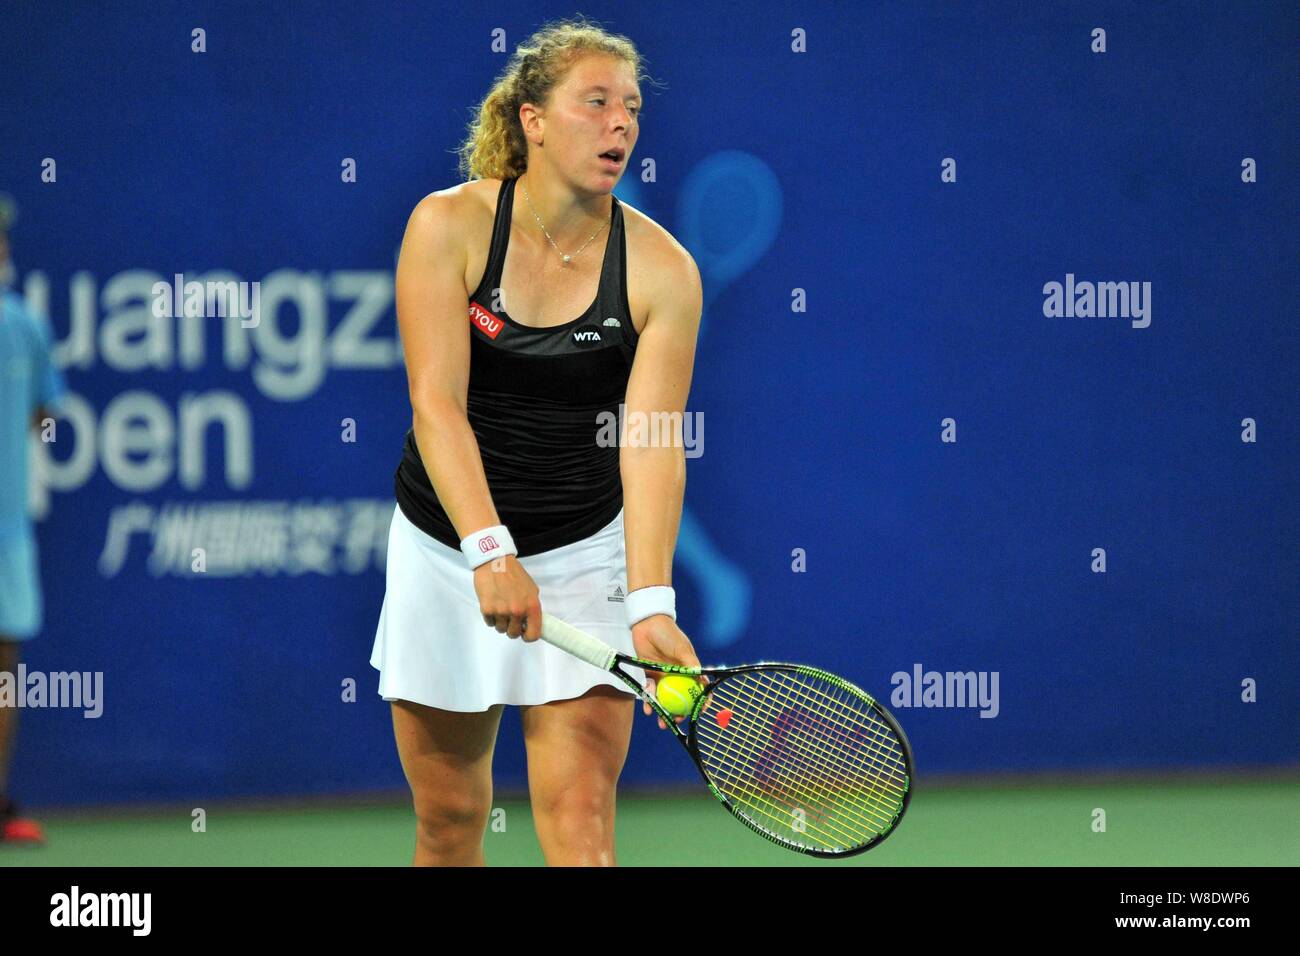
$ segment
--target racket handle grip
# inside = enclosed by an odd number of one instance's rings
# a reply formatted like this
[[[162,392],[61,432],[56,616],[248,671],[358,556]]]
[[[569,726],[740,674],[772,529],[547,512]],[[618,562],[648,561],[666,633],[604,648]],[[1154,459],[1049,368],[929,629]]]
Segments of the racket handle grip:
[[[615,661],[616,650],[597,638],[582,631],[544,611],[542,616],[543,624],[541,639],[588,663],[604,670],[609,670]]]

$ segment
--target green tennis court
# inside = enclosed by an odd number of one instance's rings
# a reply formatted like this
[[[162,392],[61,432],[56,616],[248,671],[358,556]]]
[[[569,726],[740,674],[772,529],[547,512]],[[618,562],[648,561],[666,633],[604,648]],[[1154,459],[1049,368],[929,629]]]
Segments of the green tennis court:
[[[1170,782],[947,787],[918,792],[899,831],[877,849],[843,862],[821,862],[770,845],[736,822],[708,795],[667,793],[623,795],[617,817],[619,863],[623,865],[866,866],[878,865],[1265,866],[1300,862],[1300,779],[1251,781],[1245,777],[1231,782]],[[406,865],[411,858],[413,818],[407,805],[398,803],[360,807],[302,806],[259,809],[231,805],[207,807],[207,833],[192,833],[190,811],[42,814],[50,844],[42,849],[0,848],[0,866]],[[498,800],[485,842],[488,865],[542,866],[526,798]],[[1106,832],[1093,832],[1094,810],[1105,810]]]

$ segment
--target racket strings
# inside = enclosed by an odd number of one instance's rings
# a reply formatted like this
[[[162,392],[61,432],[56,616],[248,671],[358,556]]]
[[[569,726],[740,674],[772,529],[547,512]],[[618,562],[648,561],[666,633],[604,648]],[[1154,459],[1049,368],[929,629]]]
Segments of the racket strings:
[[[833,752],[824,747],[809,746],[809,740],[796,740],[785,728],[773,733],[771,719],[767,727],[759,726],[757,734],[746,725],[738,725],[724,755],[736,761],[746,746],[758,754],[746,753],[737,768],[719,767],[747,806],[755,807],[755,797],[768,806],[776,801],[786,810],[800,809],[803,815],[796,817],[791,813],[773,814],[769,806],[760,807],[764,815],[788,827],[796,820],[801,824],[798,833],[809,830],[807,816],[810,810],[814,818],[811,829],[826,835],[830,832],[816,823],[821,822],[848,839],[826,841],[832,844],[858,844],[887,829],[901,807],[900,790],[882,800],[882,790],[875,774],[846,775],[833,761]],[[751,695],[737,694],[734,703],[746,705],[745,713],[761,714],[761,703]],[[779,702],[782,721],[790,717],[789,700]],[[862,801],[863,792],[870,791],[872,799]],[[751,764],[748,772],[742,764]]]
[[[883,765],[892,760],[892,770],[903,770],[903,763],[892,728],[876,717],[869,704],[842,688],[835,686],[836,697],[806,683],[806,679],[783,671],[767,671],[773,681],[762,685],[765,690],[779,690],[787,703],[805,705],[834,728],[854,733],[868,732],[871,736],[864,741],[870,745],[862,750],[869,753]],[[824,704],[833,704],[837,708],[832,713]],[[853,722],[856,717],[864,717],[865,721]],[[775,695],[767,694],[769,700]]]
[[[890,726],[876,717],[870,701],[826,679],[792,670],[761,670],[725,678],[712,693],[707,708],[695,725],[702,763],[723,794],[762,819],[754,820],[768,828],[768,820],[782,838],[799,844],[811,841],[831,850],[862,845],[889,829],[901,810],[909,780],[905,752]],[[722,710],[731,710],[730,721],[723,726],[715,719]]]
[[[804,832],[812,831],[825,837],[817,843],[825,848],[847,848],[861,843],[854,830],[845,828],[815,812],[811,822],[806,819],[806,807],[816,803],[812,793],[796,787],[792,791],[776,793],[769,787],[762,787],[750,776],[729,767],[717,766],[711,770],[710,776],[726,796],[749,811],[751,817],[760,816],[777,824],[776,831],[788,830],[797,831],[795,823],[798,819],[795,811],[804,811],[805,819],[800,823]]]
[[[823,702],[805,694],[797,703],[807,705],[808,711],[793,711],[789,709],[789,684],[780,688],[786,700],[779,700],[786,717],[805,722],[799,730],[807,730],[807,717],[813,717],[818,729],[826,727],[832,744],[844,746],[841,755],[845,762],[843,766],[830,765],[826,749],[813,753],[807,752],[805,741],[810,737],[796,737],[793,757],[804,757],[810,771],[820,771],[828,783],[839,783],[843,786],[866,786],[879,803],[887,805],[901,800],[902,789],[881,780],[881,773],[897,774],[902,762],[894,761],[894,766],[885,766],[885,751],[881,744],[881,730],[889,730],[868,711],[864,714],[868,723],[847,724],[839,718],[843,715],[853,718],[855,714],[845,710],[846,699],[834,700],[838,712],[832,715]],[[869,767],[857,759],[868,754],[878,763]],[[892,813],[879,814],[888,823],[893,817]],[[777,684],[762,684],[764,691],[770,691]],[[772,705],[771,694],[763,704]],[[863,730],[870,731],[871,736],[861,736]],[[868,817],[875,807],[867,805]],[[866,744],[859,748],[855,743]]]
[[[848,849],[861,844],[852,831],[831,824],[831,829],[825,829],[814,822],[805,822],[798,828],[794,822],[796,818],[795,811],[801,809],[801,804],[791,801],[784,807],[776,806],[768,795],[759,793],[741,778],[727,776],[718,778],[719,789],[745,811],[744,815],[754,822],[762,824],[767,820],[776,823],[775,827],[765,826],[766,831],[778,833],[785,839],[798,844],[806,843],[808,832],[820,835],[821,839],[812,842],[820,848],[829,849]],[[730,788],[719,785],[725,779],[731,784]],[[788,835],[784,834],[785,829],[792,832]]]
[[[798,700],[790,693],[789,672],[764,671],[770,682],[751,682],[738,688],[733,694],[738,704],[741,691],[751,691],[745,702],[756,709],[752,690],[758,686],[769,692],[775,687],[774,681],[784,681],[781,704],[786,705],[786,714],[798,712],[790,709],[792,705],[805,704],[820,717],[830,717],[823,723],[833,729],[855,732],[868,731],[872,736],[865,741],[869,745],[863,748],[849,748],[843,753],[850,765],[863,772],[863,776],[868,782],[879,783],[881,772],[899,777],[904,787],[890,786],[899,797],[906,784],[906,770],[892,730],[888,725],[877,719],[871,711],[862,709],[866,703],[854,697],[847,697],[856,706],[851,710],[845,711],[846,697],[837,698],[821,693],[823,699],[837,705],[840,713],[851,717],[866,716],[868,723],[848,724],[818,705],[822,702],[807,694],[802,694]],[[871,755],[879,764],[869,768],[852,760],[852,755],[859,752]],[[765,692],[763,704],[772,704],[774,695]],[[797,693],[807,689],[806,685],[800,684],[792,687]],[[795,740],[796,747],[804,745],[804,741]],[[846,693],[840,688],[835,688],[840,694]]]
[[[835,687],[835,695],[820,692],[818,696],[795,694],[817,720],[829,724],[836,743],[845,746],[845,770],[852,773],[832,774],[830,782],[852,787],[865,788],[871,798],[866,804],[867,814],[886,817],[884,829],[891,825],[901,807],[907,781],[902,752],[891,728],[877,718],[870,705],[843,688]],[[778,680],[785,682],[782,689],[790,687],[791,675],[777,673]],[[793,687],[797,692],[809,689],[801,682]]]
[[[842,826],[837,820],[814,809],[809,820],[809,809],[819,805],[816,796],[811,792],[797,787],[779,792],[770,787],[761,787],[750,778],[736,772],[719,772],[714,780],[726,795],[749,811],[752,819],[758,814],[776,824],[775,832],[791,831],[787,838],[799,843],[809,832],[822,836],[817,845],[830,849],[847,849],[861,844],[861,826]],[[866,828],[872,833],[879,832],[879,824],[874,827],[868,824]]]
[[[838,779],[841,784],[852,783],[832,761],[834,756],[827,748],[812,749],[802,740],[784,740],[778,741],[789,745],[795,766],[784,768],[773,759],[778,754],[772,737],[763,737],[745,724],[734,729],[729,724],[725,735],[709,730],[703,731],[715,739],[725,739],[729,745],[725,747],[726,755],[736,763],[753,762],[753,752],[742,753],[737,745],[743,742],[760,755],[758,763],[768,765],[773,769],[786,769],[786,789],[797,792],[804,797],[815,796],[822,802],[831,791],[829,786],[816,787],[817,778],[809,772],[810,768],[821,772],[822,778]],[[856,815],[867,825],[886,826],[893,815],[877,811],[869,805]],[[774,794],[780,789],[773,773],[756,771],[748,776],[756,786]],[[868,776],[859,774],[858,782],[872,788],[874,782]],[[749,711],[758,712],[751,702],[746,702]]]
[[[810,687],[801,681],[792,688],[799,703],[805,704],[820,718],[826,718],[833,729],[840,730],[851,740],[856,733],[865,747],[849,747],[849,763],[872,783],[881,785],[884,790],[893,790],[896,797],[901,798],[907,775],[902,752],[892,728],[878,718],[868,704],[839,686],[835,688],[838,697],[818,691],[820,698],[804,693]],[[786,672],[772,672],[776,680],[786,682],[782,689],[789,688],[790,675]],[[853,761],[853,755],[860,755],[864,761],[871,760],[875,763],[871,766]],[[889,783],[889,778],[900,778],[901,786]],[[836,705],[834,711],[829,711],[823,703]],[[865,722],[851,722],[858,716],[865,717]]]
[[[800,767],[786,768],[785,780],[776,779],[770,769],[783,769],[778,766],[745,775],[743,770],[719,767],[738,790],[743,788],[746,806],[755,807],[753,797],[758,796],[766,802],[782,800],[789,810],[800,809],[805,814],[800,824],[807,825],[806,817],[810,809],[816,819],[827,822],[819,807],[835,802],[827,799],[832,789],[825,785],[817,787],[817,779]],[[881,811],[870,805],[864,808],[844,805],[840,809],[853,825],[876,833],[886,829],[895,814]],[[739,757],[738,743],[742,741],[755,747],[763,756],[759,759],[773,765],[771,741],[761,737],[743,725],[738,725],[734,737],[728,736],[727,757]],[[828,773],[842,784],[846,782],[844,775],[838,772],[825,753],[814,753],[804,742],[794,741],[792,749],[805,765],[811,764],[825,777]],[[836,827],[851,845],[861,835]],[[767,811],[766,816],[788,823],[796,818],[790,813],[775,817]],[[745,713],[760,713],[760,709],[750,699]],[[866,787],[879,790],[871,779],[865,779]],[[832,816],[829,820],[833,826],[836,821]]]
[[[795,777],[784,782],[772,779],[770,773],[762,775],[767,779],[759,780],[741,768],[718,767],[716,776],[724,782],[724,787],[739,804],[776,824],[776,831],[788,831],[782,835],[794,843],[804,843],[808,835],[822,837],[815,844],[828,849],[847,849],[864,844],[872,837],[888,828],[888,822],[884,814],[868,816],[842,805],[838,816],[833,812],[835,800],[827,800],[827,788],[819,787],[804,778]]]

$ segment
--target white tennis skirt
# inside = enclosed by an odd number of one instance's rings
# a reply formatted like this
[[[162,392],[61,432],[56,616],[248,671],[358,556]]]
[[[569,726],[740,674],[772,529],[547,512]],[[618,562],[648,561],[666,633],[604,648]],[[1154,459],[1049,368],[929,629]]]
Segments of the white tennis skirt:
[[[420,531],[396,506],[390,528],[386,564],[386,588],[370,664],[379,670],[379,694],[386,700],[402,699],[450,711],[481,712],[496,704],[531,705],[578,697],[596,685],[609,685],[631,694],[617,678],[543,642],[509,638],[484,622],[474,586],[474,577],[462,554]],[[583,540],[518,560],[537,585],[542,609],[630,655],[634,652],[624,601],[628,585],[622,510],[608,525]]]

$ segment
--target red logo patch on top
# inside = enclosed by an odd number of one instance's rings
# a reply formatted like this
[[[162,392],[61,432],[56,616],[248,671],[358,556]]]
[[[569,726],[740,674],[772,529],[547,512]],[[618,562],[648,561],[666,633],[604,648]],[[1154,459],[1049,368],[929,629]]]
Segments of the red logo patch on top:
[[[487,335],[490,339],[495,339],[504,326],[503,321],[477,303],[471,302],[469,306],[469,315],[471,322]]]

